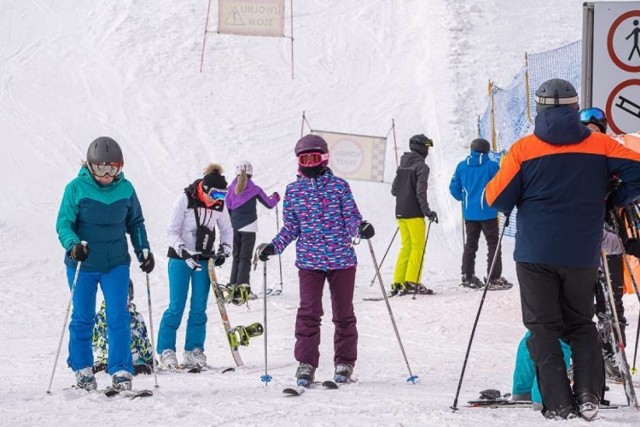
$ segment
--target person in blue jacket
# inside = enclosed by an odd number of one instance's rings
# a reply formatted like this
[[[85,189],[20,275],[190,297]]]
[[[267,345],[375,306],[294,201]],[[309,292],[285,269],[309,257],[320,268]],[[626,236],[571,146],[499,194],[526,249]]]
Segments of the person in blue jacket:
[[[70,335],[68,364],[75,374],[78,387],[89,390],[98,388],[92,369],[93,365],[92,336],[96,313],[96,295],[99,282],[106,302],[107,330],[109,343],[108,356],[108,372],[112,374],[112,386],[125,390],[131,389],[133,367],[130,346],[131,334],[128,307],[128,292],[131,260],[126,235],[129,235],[142,270],[148,274],[154,269],[154,257],[150,251],[141,207],[133,186],[122,173],[124,162],[121,149],[116,141],[108,137],[99,137],[90,144],[85,162],[80,169],[78,176],[66,186],[57,218],[56,227],[59,240],[65,250],[66,272],[69,284],[73,291],[73,309],[69,326]],[[78,263],[80,268],[75,288],[73,284]]]
[[[498,212],[487,205],[484,195],[484,190],[487,183],[495,176],[500,166],[489,158],[490,144],[486,139],[476,139],[471,143],[469,156],[458,164],[449,187],[451,195],[457,200],[462,202],[465,225],[466,239],[462,259],[462,277],[461,286],[476,289],[483,287],[483,283],[475,274],[475,260],[481,231],[484,235],[488,246],[487,263],[487,276],[495,254],[495,265],[489,280],[489,289],[508,289],[513,285],[501,277],[502,270],[501,251],[499,247],[499,231]]]

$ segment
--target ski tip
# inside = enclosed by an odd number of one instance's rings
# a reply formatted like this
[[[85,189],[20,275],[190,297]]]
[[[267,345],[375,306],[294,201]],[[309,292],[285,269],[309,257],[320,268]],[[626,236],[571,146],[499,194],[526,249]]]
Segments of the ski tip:
[[[283,394],[286,396],[298,396],[302,395],[305,391],[305,388],[300,386],[294,386],[296,387],[291,387],[283,389]]]
[[[230,367],[227,368],[222,371],[223,374],[229,372],[234,372],[236,368]]]
[[[324,388],[333,390],[334,389],[338,389],[339,387],[339,386],[336,382],[328,380],[322,383],[322,385]]]

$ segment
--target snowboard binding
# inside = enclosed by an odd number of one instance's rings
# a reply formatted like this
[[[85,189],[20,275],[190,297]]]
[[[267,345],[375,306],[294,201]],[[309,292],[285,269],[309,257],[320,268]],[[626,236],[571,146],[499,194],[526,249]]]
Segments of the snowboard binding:
[[[228,337],[230,345],[234,348],[236,348],[239,346],[248,346],[251,338],[261,336],[264,331],[263,326],[257,322],[247,326],[238,326],[231,329],[228,333]]]

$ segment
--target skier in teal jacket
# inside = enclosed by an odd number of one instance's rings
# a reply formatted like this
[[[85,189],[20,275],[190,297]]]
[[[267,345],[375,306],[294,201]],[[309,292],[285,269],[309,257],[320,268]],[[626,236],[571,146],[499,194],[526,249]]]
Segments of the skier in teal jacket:
[[[150,251],[140,203],[133,187],[121,171],[124,164],[122,152],[117,142],[109,137],[99,137],[90,144],[87,154],[86,164],[82,166],[77,177],[66,186],[57,219],[56,228],[59,240],[64,248],[68,282],[73,292],[73,309],[69,326],[70,335],[68,364],[75,373],[78,388],[95,389],[97,385],[93,371],[92,333],[95,320],[97,287],[99,282],[106,302],[107,332],[109,341],[108,370],[112,375],[113,385],[121,389],[130,389],[133,369],[130,347],[131,335],[127,305],[128,301],[128,287],[131,263],[126,235],[129,235],[142,270],[149,274],[154,268],[154,257]],[[73,288],[77,264],[81,262],[77,280]]]

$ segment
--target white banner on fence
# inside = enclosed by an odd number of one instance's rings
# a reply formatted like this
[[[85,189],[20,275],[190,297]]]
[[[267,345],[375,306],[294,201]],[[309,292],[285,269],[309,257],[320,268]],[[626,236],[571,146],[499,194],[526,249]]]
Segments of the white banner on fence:
[[[382,182],[384,179],[384,167],[385,159],[386,137],[366,136],[313,130],[313,133],[318,135],[325,139],[329,147],[330,155],[329,165],[336,175],[343,178],[369,181]]]
[[[218,0],[218,32],[228,34],[258,36],[284,36],[284,0]]]

